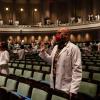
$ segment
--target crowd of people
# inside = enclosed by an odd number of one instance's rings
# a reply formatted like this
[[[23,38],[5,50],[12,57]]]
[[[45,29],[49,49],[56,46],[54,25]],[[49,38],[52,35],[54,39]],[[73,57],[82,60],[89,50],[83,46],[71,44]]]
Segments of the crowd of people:
[[[52,20],[48,17],[44,18],[44,22],[41,22],[41,21],[36,24],[37,26],[42,27],[43,24],[43,26],[46,25],[54,25],[59,26],[66,23],[68,24],[72,24],[70,25],[75,24],[81,24],[89,22],[99,22],[100,20],[100,14],[95,14],[89,13],[91,14],[88,14],[86,18],[84,18],[81,16],[72,16],[69,18],[65,20],[67,21],[63,21],[59,18],[54,21],[56,22],[52,22]],[[14,23],[12,19],[9,19],[8,23],[9,21],[9,25],[13,25],[17,26],[21,24],[20,23],[17,19]],[[0,19],[0,25],[4,25],[3,21],[4,20]]]

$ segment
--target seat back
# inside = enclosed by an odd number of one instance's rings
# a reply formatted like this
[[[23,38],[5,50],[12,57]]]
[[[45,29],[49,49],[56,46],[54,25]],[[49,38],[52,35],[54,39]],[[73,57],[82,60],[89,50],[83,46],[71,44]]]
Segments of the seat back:
[[[50,67],[48,66],[42,66],[42,71],[50,72]]]
[[[93,80],[99,81],[100,83],[100,73],[93,73]]]
[[[30,86],[27,84],[19,82],[17,90],[17,92],[24,96],[28,96],[28,94]]]
[[[16,62],[17,63],[12,63],[12,67],[18,67],[18,63]]]
[[[50,74],[45,74],[45,78],[44,79],[45,83],[50,84]]]
[[[89,72],[85,71],[83,71],[82,74],[82,78],[89,79]]]
[[[25,64],[26,63],[21,63],[17,66],[20,68],[24,68]]]
[[[40,67],[42,66],[38,65],[34,65],[33,68],[35,70],[40,70]]]
[[[16,88],[17,81],[12,79],[7,79],[7,81],[6,86],[8,90],[15,90]]]
[[[79,91],[81,93],[83,93],[92,97],[95,97],[96,96],[97,88],[97,84],[90,83],[86,82],[81,82],[80,88]]]
[[[9,74],[14,74],[14,68],[9,68]]]
[[[22,75],[22,69],[16,69],[15,71],[15,75],[19,75],[18,76]]]
[[[26,64],[26,68],[28,69],[32,69],[32,64]]]
[[[4,76],[0,76],[0,86],[4,86],[5,85],[6,77]]]
[[[42,80],[43,74],[43,73],[38,72],[34,72],[33,79],[37,81],[38,81]]]
[[[24,70],[23,75],[25,77],[31,77],[32,71],[26,70]]]
[[[69,100],[67,99],[56,95],[52,95],[52,96],[51,100]]]
[[[33,87],[31,98],[33,100],[46,100],[47,98],[48,93],[45,91],[40,89],[34,88]]]

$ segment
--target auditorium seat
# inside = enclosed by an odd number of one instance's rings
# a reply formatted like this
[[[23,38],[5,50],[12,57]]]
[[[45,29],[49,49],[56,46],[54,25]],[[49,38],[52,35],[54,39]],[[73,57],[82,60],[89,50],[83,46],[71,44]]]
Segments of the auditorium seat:
[[[14,68],[9,68],[9,74],[14,74]]]
[[[87,79],[89,79],[89,73],[91,72],[83,71],[82,74],[82,78]]]
[[[82,80],[79,91],[81,93],[83,93],[93,98],[94,97],[96,96],[97,88],[97,84],[90,83],[88,82],[83,82]]]
[[[24,96],[28,96],[30,86],[27,84],[20,82],[19,82],[17,90],[17,93]]]
[[[17,66],[20,68],[25,68],[25,63],[21,63]]]
[[[68,99],[58,96],[54,95],[53,94],[51,100],[68,100]]]
[[[32,73],[32,71],[26,70],[25,69],[22,76],[24,77],[28,77],[26,78],[31,77]]]
[[[3,89],[7,91],[15,90],[16,89],[17,81],[12,79],[7,79],[6,86],[5,87],[1,87],[0,89]]]
[[[32,69],[32,64],[27,64],[26,63],[25,68],[30,69]]]
[[[48,66],[42,66],[42,71],[50,72],[50,67]]]
[[[38,81],[42,80],[43,74],[44,73],[38,72],[34,72],[33,79],[37,81]]]
[[[100,72],[100,67],[92,66],[88,66],[88,69],[92,71],[96,71]]]
[[[100,73],[93,73],[93,78],[92,79],[100,82]]]
[[[34,65],[33,68],[35,70],[40,70],[40,67],[42,66],[38,65]]]
[[[45,91],[37,88],[33,88],[31,98],[31,100],[47,100],[47,96],[49,94]]]
[[[10,61],[8,64],[9,68],[12,64]]]
[[[9,96],[11,99],[12,95],[14,99],[15,98],[17,100],[30,100],[30,98],[28,97],[30,86],[27,84],[20,82],[19,81],[18,87],[16,93],[15,91],[11,91],[9,95],[11,96]]]
[[[13,62],[12,65],[12,67],[18,67],[18,63],[17,62]]]
[[[45,77],[45,79],[43,80],[50,82],[50,74],[46,74]]]
[[[6,79],[6,77],[5,76],[1,76],[0,74],[0,87],[5,85]]]
[[[48,85],[50,85],[50,75],[49,74],[45,74],[44,80],[41,80],[42,83],[44,83]]]
[[[22,74],[22,69],[16,69],[14,74],[18,76],[21,76]]]

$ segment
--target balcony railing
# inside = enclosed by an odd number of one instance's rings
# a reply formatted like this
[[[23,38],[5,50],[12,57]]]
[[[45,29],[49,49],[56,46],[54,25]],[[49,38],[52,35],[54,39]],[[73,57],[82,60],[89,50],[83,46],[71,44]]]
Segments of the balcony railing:
[[[40,25],[42,26],[34,25],[0,25],[0,32],[6,32],[4,31],[10,32],[14,32],[12,31],[16,32],[21,31],[30,32],[28,31],[33,32],[46,32],[51,31],[49,32],[53,31],[53,32],[57,30],[62,27],[67,27],[71,29],[72,29],[72,31],[86,30],[93,29],[99,29],[100,27],[100,22],[86,22],[88,23],[74,24],[68,24],[70,23],[65,24],[53,25]]]

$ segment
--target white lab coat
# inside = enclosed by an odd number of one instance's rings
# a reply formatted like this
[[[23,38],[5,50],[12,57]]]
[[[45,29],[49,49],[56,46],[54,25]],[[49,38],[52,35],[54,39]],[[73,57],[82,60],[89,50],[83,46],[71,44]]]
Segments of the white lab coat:
[[[6,74],[10,74],[9,73],[8,63],[10,59],[9,52],[5,50],[4,51],[0,51],[0,73]]]
[[[55,88],[58,89],[59,89],[66,92],[66,93],[70,93],[69,92],[77,94],[77,93],[79,89],[80,84],[82,77],[82,71],[81,58],[81,54],[79,48],[77,46],[70,42],[68,42],[68,44],[61,50],[59,54],[59,58],[57,62],[56,75],[56,83]],[[49,55],[45,52],[42,52],[39,54],[41,58],[42,58],[50,63],[51,63],[52,66],[51,67],[50,82],[51,88],[54,88],[53,75],[53,63],[55,54],[57,50],[58,46],[56,45],[53,49],[51,55]]]

